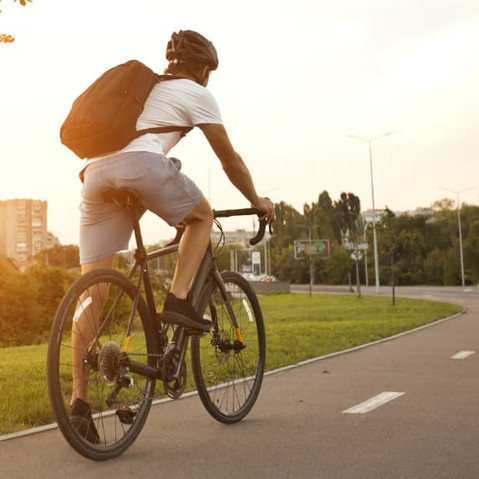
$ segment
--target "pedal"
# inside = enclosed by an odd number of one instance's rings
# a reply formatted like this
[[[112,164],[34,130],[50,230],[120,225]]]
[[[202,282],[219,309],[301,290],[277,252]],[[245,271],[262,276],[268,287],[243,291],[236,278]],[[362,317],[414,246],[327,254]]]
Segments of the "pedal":
[[[191,336],[203,336],[208,333],[209,333],[211,329],[211,325],[210,328],[206,329],[206,330],[198,328],[187,328],[185,329],[186,335]],[[212,320],[210,316],[206,314],[203,317],[203,319],[208,320],[212,325]]]
[[[122,406],[117,409],[116,414],[118,416],[119,420],[122,424],[126,424],[129,425],[133,424],[134,419],[137,413],[127,406]]]

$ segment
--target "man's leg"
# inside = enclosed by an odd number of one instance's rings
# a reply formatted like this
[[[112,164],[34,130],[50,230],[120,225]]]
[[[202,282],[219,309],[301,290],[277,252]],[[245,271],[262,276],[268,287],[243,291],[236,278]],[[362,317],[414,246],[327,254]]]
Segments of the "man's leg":
[[[94,262],[88,263],[81,265],[81,269],[82,275],[86,274],[86,273],[95,269],[106,268],[112,268],[114,255],[112,255],[108,257]]]
[[[93,317],[97,321],[103,307],[100,297],[106,297],[106,291],[98,292],[91,299],[93,300],[88,311],[80,315],[77,321],[72,324],[72,393],[71,404],[77,397],[88,403],[88,372],[84,370],[84,366],[82,361],[85,349],[91,342],[94,338],[95,332],[95,328],[87,321]],[[113,255],[107,258],[94,262],[82,265],[82,275],[95,269],[106,268],[111,268],[113,263]],[[87,298],[81,298],[84,302]]]
[[[175,271],[170,290],[170,292],[179,299],[184,299],[187,297],[191,284],[203,258],[210,240],[211,231],[213,219],[213,212],[207,200],[203,198],[196,208],[189,213],[185,218],[183,222],[186,226],[185,230],[180,243]]]

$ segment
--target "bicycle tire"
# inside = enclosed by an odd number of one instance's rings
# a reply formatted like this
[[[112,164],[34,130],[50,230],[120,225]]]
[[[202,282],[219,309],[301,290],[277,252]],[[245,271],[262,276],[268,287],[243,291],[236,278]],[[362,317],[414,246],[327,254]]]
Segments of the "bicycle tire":
[[[73,283],[60,303],[54,319],[49,340],[47,366],[47,377],[50,401],[58,426],[69,444],[82,456],[99,461],[113,458],[124,452],[134,441],[143,427],[150,409],[155,389],[155,379],[124,371],[120,374],[118,350],[124,345],[127,326],[136,294],[136,286],[127,278],[115,270],[99,269],[86,274]],[[93,422],[98,433],[100,443],[96,444],[89,441],[76,430],[70,419],[69,413],[74,371],[78,371],[73,358],[81,357],[83,374],[88,380],[88,393],[93,413]],[[156,337],[145,301],[140,296],[134,317],[132,330],[130,334],[128,356],[136,361],[152,366],[156,366],[157,356]],[[111,395],[121,380],[124,387],[119,388],[116,398]],[[106,403],[109,397],[111,404]]]
[[[202,336],[193,336],[191,345],[192,369],[199,396],[204,407],[213,418],[222,423],[231,424],[241,420],[252,410],[260,391],[264,372],[266,355],[266,341],[263,317],[257,297],[249,283],[239,274],[232,272],[222,272],[221,276],[240,329],[244,347],[241,351],[234,348],[236,338],[234,328],[219,287],[214,281],[208,282],[200,296],[199,309],[203,314],[210,315],[213,323],[210,332]]]

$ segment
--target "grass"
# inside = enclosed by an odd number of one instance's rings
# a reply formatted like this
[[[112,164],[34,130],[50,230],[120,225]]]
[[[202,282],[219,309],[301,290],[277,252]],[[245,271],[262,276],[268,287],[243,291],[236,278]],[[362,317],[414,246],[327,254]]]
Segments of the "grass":
[[[260,298],[266,326],[267,340],[267,369],[269,370],[394,335],[460,312],[462,307],[456,305],[420,300],[398,298],[394,307],[389,297],[362,297],[342,295],[303,295],[277,294]],[[1,348],[0,377],[0,402],[2,410],[0,417],[0,434],[6,434],[54,422],[49,403],[46,382],[46,345]]]
[[[303,360],[346,349],[397,334],[460,312],[462,308],[458,305],[413,299],[398,298],[394,307],[390,298],[385,297],[333,295],[277,295],[260,298],[265,318],[268,346],[267,368],[273,369]]]

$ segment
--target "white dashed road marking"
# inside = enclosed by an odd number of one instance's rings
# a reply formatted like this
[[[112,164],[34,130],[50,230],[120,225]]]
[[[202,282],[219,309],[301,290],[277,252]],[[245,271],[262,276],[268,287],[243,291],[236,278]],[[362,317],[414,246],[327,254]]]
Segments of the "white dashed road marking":
[[[364,414],[369,412],[405,394],[404,392],[384,392],[362,403],[343,411],[343,413],[356,414]]]
[[[475,353],[475,351],[460,351],[451,357],[451,359],[465,359]]]

